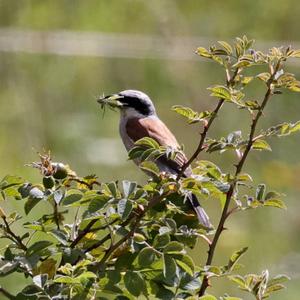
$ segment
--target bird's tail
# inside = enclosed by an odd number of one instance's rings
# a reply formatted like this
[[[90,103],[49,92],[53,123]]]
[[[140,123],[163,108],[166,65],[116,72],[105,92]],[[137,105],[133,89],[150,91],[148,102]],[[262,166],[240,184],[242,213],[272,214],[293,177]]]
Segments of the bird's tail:
[[[187,196],[193,208],[196,213],[200,224],[206,228],[209,229],[213,227],[209,219],[209,217],[203,208],[200,204],[197,198],[194,194],[191,194]]]

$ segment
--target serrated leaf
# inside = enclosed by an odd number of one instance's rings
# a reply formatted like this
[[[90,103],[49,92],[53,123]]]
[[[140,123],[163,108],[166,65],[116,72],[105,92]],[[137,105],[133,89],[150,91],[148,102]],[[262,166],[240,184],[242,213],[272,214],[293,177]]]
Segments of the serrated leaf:
[[[135,142],[135,145],[145,146],[150,148],[159,149],[160,146],[157,141],[149,137],[146,137],[142,138]]]
[[[217,86],[209,87],[208,90],[210,90],[212,93],[209,95],[216,97],[220,99],[225,99],[223,100],[231,101],[232,97],[232,96],[228,88],[224,86],[218,85]]]
[[[146,172],[152,176],[156,177],[155,178],[159,177],[159,175],[160,171],[158,167],[154,162],[150,161],[143,161],[139,166],[142,170]]]
[[[209,117],[212,114],[208,111],[204,111],[199,113],[192,110],[191,108],[182,106],[180,105],[176,105],[172,107],[172,110],[188,119],[188,123],[190,124],[202,121]]]

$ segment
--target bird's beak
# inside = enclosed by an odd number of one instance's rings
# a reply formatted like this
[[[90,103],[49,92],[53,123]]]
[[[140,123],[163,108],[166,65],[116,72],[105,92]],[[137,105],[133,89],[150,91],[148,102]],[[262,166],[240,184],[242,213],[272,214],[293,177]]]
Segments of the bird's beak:
[[[118,99],[124,98],[124,96],[117,94],[112,95],[103,97],[101,97],[97,98],[97,102],[103,107],[103,106],[107,105],[112,108],[119,108],[123,106],[123,103]]]

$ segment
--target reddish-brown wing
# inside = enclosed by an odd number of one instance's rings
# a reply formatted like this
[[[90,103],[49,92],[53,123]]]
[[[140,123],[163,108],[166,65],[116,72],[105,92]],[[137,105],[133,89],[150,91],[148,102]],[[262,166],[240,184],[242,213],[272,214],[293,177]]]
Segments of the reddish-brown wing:
[[[128,135],[134,142],[144,137],[149,137],[155,140],[162,146],[167,146],[171,147],[175,149],[179,149],[179,145],[175,137],[163,122],[158,119],[148,118],[133,118],[129,119],[126,125],[126,130]],[[169,165],[173,169],[174,169],[177,173],[187,160],[185,154],[181,152],[176,155],[175,161],[169,160],[165,157],[161,157],[160,160]]]

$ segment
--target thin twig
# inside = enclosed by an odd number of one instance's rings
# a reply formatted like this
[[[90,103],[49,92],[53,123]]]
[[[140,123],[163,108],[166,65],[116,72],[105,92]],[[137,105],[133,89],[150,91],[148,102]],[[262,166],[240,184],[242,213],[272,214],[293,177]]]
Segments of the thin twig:
[[[54,218],[58,231],[60,228],[59,219],[58,206],[55,200],[54,200],[53,204],[54,214]]]
[[[272,84],[275,76],[281,64],[281,60],[279,60],[276,65],[275,69],[272,73],[270,78],[267,84],[268,88],[261,105],[257,113],[252,120],[248,142],[245,150],[239,162],[236,166],[235,178],[241,173],[243,167],[247,157],[252,147],[254,141],[253,140],[255,133],[257,124],[259,120],[268,101],[272,95]],[[228,210],[232,197],[236,187],[237,182],[236,179],[232,181],[232,182],[228,191],[226,195],[226,199],[225,203],[219,223],[215,234],[211,244],[209,247],[207,260],[205,265],[211,265],[214,255],[216,247],[221,234],[224,229],[224,225],[226,220],[229,215]],[[199,296],[203,296],[206,290],[209,285],[209,279],[206,274],[203,279],[201,287],[199,292]]]
[[[21,237],[18,236],[11,230],[9,225],[7,221],[5,216],[2,217],[2,218],[5,225],[5,231],[11,236],[13,240],[22,250],[27,251],[27,247],[26,246],[22,241]]]
[[[73,241],[70,245],[70,248],[74,248],[81,240],[86,234],[90,232],[91,227],[98,221],[98,219],[95,219],[91,220],[88,224],[78,235]]]

